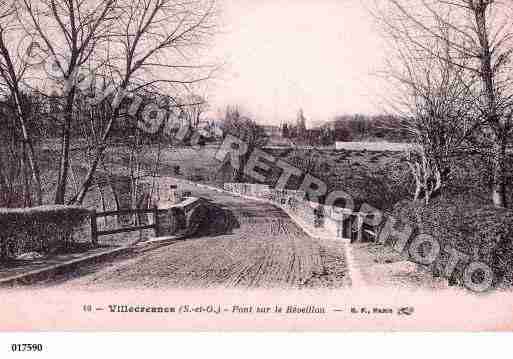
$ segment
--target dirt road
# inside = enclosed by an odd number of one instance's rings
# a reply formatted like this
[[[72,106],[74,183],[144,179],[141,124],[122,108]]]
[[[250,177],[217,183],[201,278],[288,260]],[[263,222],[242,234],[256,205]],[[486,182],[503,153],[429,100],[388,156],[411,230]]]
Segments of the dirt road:
[[[194,238],[176,242],[135,256],[100,270],[60,284],[64,286],[79,289],[189,288],[227,287],[238,288],[334,288],[347,286],[351,284],[345,261],[343,243],[331,242],[311,238],[305,233],[281,210],[271,205],[255,201],[251,201],[225,194],[191,188],[193,195],[205,197],[212,203],[202,231]]]

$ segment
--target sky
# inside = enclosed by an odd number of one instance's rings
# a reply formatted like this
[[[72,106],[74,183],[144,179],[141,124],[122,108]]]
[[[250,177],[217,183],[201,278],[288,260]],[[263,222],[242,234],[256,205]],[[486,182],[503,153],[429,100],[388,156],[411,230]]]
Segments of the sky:
[[[212,112],[223,109],[228,105],[237,105],[262,124],[277,124],[295,119],[298,110],[302,108],[310,124],[329,120],[338,114],[379,112],[380,78],[375,74],[382,66],[384,59],[381,41],[372,17],[361,0],[221,0],[221,30],[217,37],[212,50],[215,57],[222,60],[225,65],[215,81],[209,85],[208,94]]]

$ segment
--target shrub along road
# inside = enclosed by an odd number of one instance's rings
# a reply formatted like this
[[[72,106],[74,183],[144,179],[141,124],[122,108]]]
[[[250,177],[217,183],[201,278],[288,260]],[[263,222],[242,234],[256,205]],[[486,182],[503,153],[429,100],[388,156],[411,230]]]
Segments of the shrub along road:
[[[200,232],[194,237],[142,253],[93,272],[85,268],[82,277],[59,284],[64,286],[79,289],[107,289],[209,287],[255,288],[335,288],[349,286],[351,282],[347,268],[344,252],[344,244],[311,238],[304,232],[281,210],[269,204],[244,199],[203,189],[190,188],[195,196],[201,196],[209,200],[210,204],[207,216],[199,220],[203,221]]]

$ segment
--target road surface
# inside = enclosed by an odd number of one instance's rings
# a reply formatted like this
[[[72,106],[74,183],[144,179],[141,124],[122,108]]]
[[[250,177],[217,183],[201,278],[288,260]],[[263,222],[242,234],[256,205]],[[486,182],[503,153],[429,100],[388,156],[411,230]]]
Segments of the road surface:
[[[73,289],[211,288],[219,287],[232,288],[334,288],[351,286],[351,282],[347,268],[343,243],[335,241],[313,239],[301,230],[283,211],[269,204],[243,199],[235,196],[196,188],[190,188],[194,196],[201,196],[210,200],[210,210],[202,231],[196,237],[166,245],[111,264],[106,268],[98,268],[93,271],[85,269],[86,273],[80,273],[78,278],[65,281],[58,284]]]

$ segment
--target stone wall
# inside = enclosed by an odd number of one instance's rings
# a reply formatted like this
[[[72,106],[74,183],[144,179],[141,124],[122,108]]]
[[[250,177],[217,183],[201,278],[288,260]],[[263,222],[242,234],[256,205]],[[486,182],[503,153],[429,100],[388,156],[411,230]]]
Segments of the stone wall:
[[[57,205],[45,206],[27,208],[9,209],[0,208],[0,258],[7,259],[16,257],[21,254],[30,252],[47,253],[55,250],[71,241],[75,232],[83,230],[90,217],[90,211],[81,207]]]
[[[179,235],[191,235],[198,229],[201,224],[201,219],[205,217],[206,203],[202,198],[192,197],[191,193],[180,188],[180,183],[184,181],[171,177],[159,177],[156,189],[153,193],[151,200],[152,204],[157,206],[161,210],[159,216],[159,234],[163,237]]]
[[[238,195],[261,200],[265,200],[281,208],[295,220],[301,222],[302,227],[306,228],[312,235],[323,237],[340,238],[344,238],[343,227],[344,222],[333,218],[342,218],[340,214],[334,215],[334,208],[305,200],[305,192],[293,190],[275,190],[266,185],[238,183],[227,183],[223,186],[225,190]],[[347,219],[350,212],[346,216]]]

